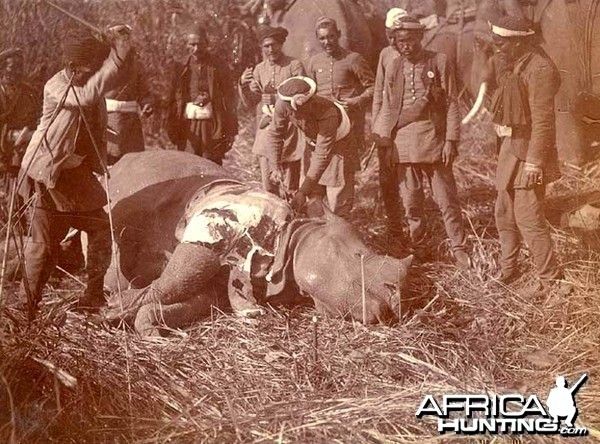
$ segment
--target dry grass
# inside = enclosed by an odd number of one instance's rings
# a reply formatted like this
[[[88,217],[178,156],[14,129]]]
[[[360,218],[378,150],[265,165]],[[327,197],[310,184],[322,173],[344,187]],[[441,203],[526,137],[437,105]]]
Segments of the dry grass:
[[[553,237],[575,292],[565,300],[551,294],[543,301],[533,301],[489,284],[488,275],[495,270],[498,250],[492,217],[493,190],[490,179],[493,167],[481,125],[471,129],[462,148],[471,154],[459,160],[455,168],[471,231],[475,269],[471,272],[458,271],[449,261],[440,220],[431,205],[433,247],[438,261],[414,267],[402,322],[394,327],[369,327],[321,317],[313,324],[314,309],[272,310],[257,320],[245,321],[222,312],[186,331],[175,331],[169,338],[147,341],[125,331],[109,330],[65,309],[76,296],[72,290],[51,290],[43,310],[43,318],[30,328],[3,316],[0,343],[0,437],[5,442],[12,435],[22,442],[332,442],[439,442],[434,423],[414,418],[417,407],[425,394],[534,392],[544,399],[558,373],[572,380],[587,371],[591,378],[577,396],[581,424],[594,429],[600,428],[599,367],[600,255],[573,233],[553,228]],[[376,160],[360,176],[354,220],[371,246],[379,250],[390,248],[383,235],[384,221],[376,192]],[[568,193],[597,191],[598,181],[577,171],[554,185],[549,202],[564,201]],[[244,133],[225,162],[246,178],[258,178],[248,154],[250,140]],[[78,383],[70,388],[45,361],[75,377]],[[528,271],[519,283],[523,287],[534,280],[526,252],[522,253]],[[529,438],[527,442],[552,438]]]

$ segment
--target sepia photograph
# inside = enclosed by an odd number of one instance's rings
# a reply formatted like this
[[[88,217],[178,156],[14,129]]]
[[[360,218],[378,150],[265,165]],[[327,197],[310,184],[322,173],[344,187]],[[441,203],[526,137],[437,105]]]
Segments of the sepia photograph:
[[[590,443],[600,441],[600,0],[0,0],[0,443],[52,443]]]

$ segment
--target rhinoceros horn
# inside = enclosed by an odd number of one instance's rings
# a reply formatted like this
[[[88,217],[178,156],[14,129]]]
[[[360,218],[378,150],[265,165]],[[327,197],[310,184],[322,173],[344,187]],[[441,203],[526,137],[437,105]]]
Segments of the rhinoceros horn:
[[[407,278],[409,271],[415,257],[411,254],[405,258],[400,261],[398,269],[397,291],[398,297],[398,303],[397,308],[394,303],[392,305],[397,313],[399,320],[402,316],[402,296],[403,291],[406,286]]]

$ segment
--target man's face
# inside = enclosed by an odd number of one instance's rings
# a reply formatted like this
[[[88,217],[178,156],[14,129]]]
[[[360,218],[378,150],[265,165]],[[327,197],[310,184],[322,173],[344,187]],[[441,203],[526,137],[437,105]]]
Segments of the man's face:
[[[3,83],[9,84],[13,84],[18,82],[22,79],[23,75],[23,61],[21,57],[17,56],[7,58],[4,63],[1,72],[1,79]]]
[[[186,45],[188,49],[189,54],[197,58],[201,57],[202,55],[206,53],[207,49],[208,43],[205,37],[195,34],[191,34],[187,36],[187,40]]]
[[[334,30],[330,26],[325,28],[321,28],[317,30],[317,38],[319,42],[324,50],[328,55],[333,55],[340,50],[340,46],[339,41],[340,35],[339,31]]]
[[[271,62],[277,62],[281,58],[282,54],[282,43],[274,38],[268,37],[263,40],[261,45],[262,51],[263,59],[268,60]]]
[[[400,54],[410,60],[414,60],[421,53],[422,47],[421,43],[422,37],[422,31],[417,31],[399,30],[394,35],[395,44]]]
[[[73,84],[77,86],[83,86],[89,79],[94,73],[97,69],[91,65],[80,65],[72,67],[73,77]]]
[[[507,57],[508,60],[513,60],[517,59],[524,48],[524,44],[522,40],[517,38],[512,38],[502,37],[494,34],[492,41],[495,53],[499,53]]]

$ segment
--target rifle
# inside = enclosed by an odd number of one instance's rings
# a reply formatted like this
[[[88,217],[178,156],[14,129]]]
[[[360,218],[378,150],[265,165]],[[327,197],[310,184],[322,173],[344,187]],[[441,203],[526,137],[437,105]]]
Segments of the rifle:
[[[569,389],[570,392],[573,396],[583,384],[583,383],[587,381],[588,377],[587,373],[584,373]]]

